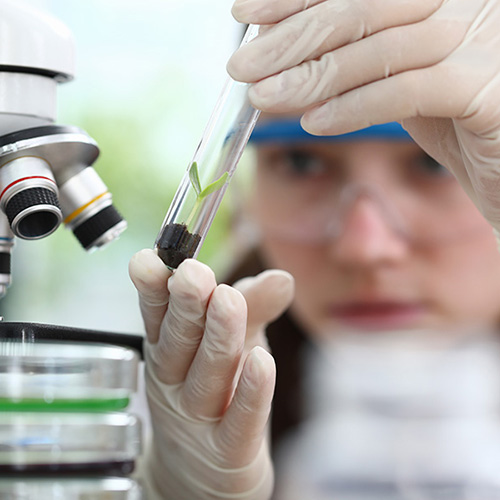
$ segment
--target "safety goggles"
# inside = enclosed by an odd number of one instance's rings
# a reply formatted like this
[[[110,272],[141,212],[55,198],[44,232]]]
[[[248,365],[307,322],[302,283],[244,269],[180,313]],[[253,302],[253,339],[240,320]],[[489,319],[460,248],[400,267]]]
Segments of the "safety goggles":
[[[269,120],[256,127],[251,142],[259,147],[257,178],[257,201],[255,211],[260,228],[274,237],[305,244],[318,244],[340,237],[354,221],[360,210],[381,221],[399,237],[420,245],[436,244],[463,239],[485,229],[485,224],[479,213],[456,180],[449,172],[413,144],[410,137],[399,124],[392,123],[341,136],[315,137],[303,131],[297,120]],[[390,142],[394,151],[374,169],[367,165],[366,171],[353,171],[343,155],[331,154],[329,145],[368,142]]]

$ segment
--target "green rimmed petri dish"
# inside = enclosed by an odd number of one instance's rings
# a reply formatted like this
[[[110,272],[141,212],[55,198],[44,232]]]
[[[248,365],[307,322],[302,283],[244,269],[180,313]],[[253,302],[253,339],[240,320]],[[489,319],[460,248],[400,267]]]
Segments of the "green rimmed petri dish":
[[[127,347],[85,342],[71,342],[38,340],[34,342],[25,342],[3,338],[0,342],[0,412],[25,411],[39,411],[100,412],[117,411],[127,408],[132,394],[136,392],[139,355],[136,350]]]

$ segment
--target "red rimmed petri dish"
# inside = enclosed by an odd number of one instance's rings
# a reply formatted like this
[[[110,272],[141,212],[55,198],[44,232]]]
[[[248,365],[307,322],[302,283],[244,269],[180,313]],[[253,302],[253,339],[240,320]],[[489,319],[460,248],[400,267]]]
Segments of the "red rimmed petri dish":
[[[0,414],[0,477],[11,476],[23,476],[54,477],[100,475],[98,476],[126,476],[132,473],[137,459],[141,452],[142,436],[141,422],[136,416],[125,413],[71,413],[8,412]]]

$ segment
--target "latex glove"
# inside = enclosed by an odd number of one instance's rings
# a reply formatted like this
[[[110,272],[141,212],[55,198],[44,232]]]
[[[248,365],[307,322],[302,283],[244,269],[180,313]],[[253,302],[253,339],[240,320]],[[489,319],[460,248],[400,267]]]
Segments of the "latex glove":
[[[302,118],[302,127],[314,134],[340,134],[376,124],[394,121],[400,121],[420,146],[438,161],[452,170],[466,191],[494,228],[500,229],[500,48],[500,0],[235,0],[232,13],[239,21],[256,24],[269,24],[258,37],[237,51],[228,63],[228,71],[237,81],[256,82],[249,91],[250,100],[257,108],[272,112],[292,112],[306,110]]]
[[[280,271],[269,271],[239,284],[240,290],[226,285],[217,285],[213,272],[206,265],[194,260],[185,260],[172,275],[153,250],[142,250],[131,259],[129,271],[138,293],[147,334],[145,349],[146,363],[146,387],[153,428],[153,439],[146,465],[148,480],[154,484],[157,498],[181,500],[230,498],[263,500],[270,496],[273,485],[273,472],[268,448],[266,428],[274,389],[275,373],[274,360],[267,351],[264,330],[265,325],[282,313],[292,299],[293,283],[290,274]]]

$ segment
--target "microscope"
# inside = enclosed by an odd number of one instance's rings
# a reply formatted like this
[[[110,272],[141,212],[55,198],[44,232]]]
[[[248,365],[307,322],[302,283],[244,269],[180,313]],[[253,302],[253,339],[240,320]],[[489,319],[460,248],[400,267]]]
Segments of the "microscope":
[[[63,326],[0,321],[0,498],[31,500],[76,500],[80,498],[138,500],[142,498],[142,488],[130,475],[141,452],[141,421],[127,409],[137,386],[137,377],[142,345],[142,336],[88,330]],[[71,33],[60,21],[17,0],[0,0],[0,297],[5,295],[11,280],[11,255],[15,239],[36,240],[49,236],[63,223],[75,236],[86,251],[98,249],[116,239],[128,225],[112,204],[112,195],[92,166],[100,154],[97,143],[79,127],[56,124],[56,93],[58,85],[71,80],[74,75],[74,45]]]
[[[83,130],[74,126],[56,124],[56,93],[58,85],[74,78],[74,44],[71,32],[59,21],[16,0],[0,0],[0,297],[4,296],[11,281],[11,253],[16,237],[28,240],[41,239],[53,233],[62,223],[71,230],[85,250],[92,251],[116,239],[126,229],[126,222],[112,204],[112,197],[106,186],[92,166],[99,155],[99,149],[95,141]]]

